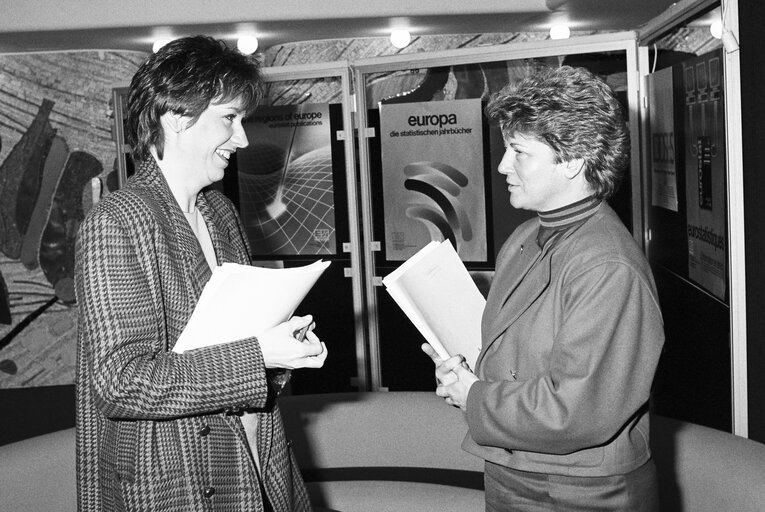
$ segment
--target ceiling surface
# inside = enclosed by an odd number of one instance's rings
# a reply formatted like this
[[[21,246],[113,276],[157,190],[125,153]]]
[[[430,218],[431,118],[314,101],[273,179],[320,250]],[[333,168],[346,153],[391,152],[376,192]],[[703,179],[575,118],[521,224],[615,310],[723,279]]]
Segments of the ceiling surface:
[[[567,23],[572,31],[636,30],[653,18],[672,8],[673,0],[391,0],[380,1],[360,0],[284,0],[277,2],[261,0],[97,0],[0,0],[0,53],[79,50],[83,49],[151,51],[153,40],[202,33],[234,42],[239,35],[255,33],[259,40],[259,51],[275,45],[308,40],[337,39],[387,36],[392,28],[407,28],[414,37],[430,35],[504,33],[542,31],[546,33],[553,24]]]

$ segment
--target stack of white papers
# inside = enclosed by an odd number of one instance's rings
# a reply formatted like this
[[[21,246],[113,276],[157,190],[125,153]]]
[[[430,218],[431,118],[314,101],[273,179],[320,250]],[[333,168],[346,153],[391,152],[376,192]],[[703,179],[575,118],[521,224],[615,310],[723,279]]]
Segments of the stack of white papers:
[[[459,354],[464,356],[469,367],[473,370],[481,348],[481,319],[485,305],[485,300],[460,258],[449,241],[432,241],[382,280],[388,292],[442,359]]]
[[[307,294],[331,262],[320,260],[306,266],[281,269],[266,268],[230,263],[225,263],[215,268],[211,278],[206,285],[190,319],[173,348],[173,352],[180,353],[197,348],[257,336],[269,329],[289,319]]]

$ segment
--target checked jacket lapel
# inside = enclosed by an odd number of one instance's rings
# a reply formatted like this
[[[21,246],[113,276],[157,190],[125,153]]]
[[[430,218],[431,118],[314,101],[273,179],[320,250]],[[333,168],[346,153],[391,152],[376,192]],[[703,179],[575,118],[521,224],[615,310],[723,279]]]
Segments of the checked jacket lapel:
[[[173,277],[162,283],[167,299],[165,303],[167,322],[169,351],[191,316],[205,285],[211,277],[212,273],[199,243],[159,168],[152,158],[142,164],[133,178],[135,192],[144,197],[154,210],[161,221],[162,231],[162,250],[158,251],[158,265],[168,268],[166,274]],[[200,192],[195,203],[205,222],[212,241],[217,263],[231,262],[249,265],[249,255],[243,235],[234,210],[218,193]],[[273,414],[257,414],[257,450],[260,459],[262,474],[266,474],[275,434],[279,426],[275,425]],[[243,444],[249,444],[242,421],[235,415],[225,415],[225,420]]]
[[[198,196],[196,205],[207,225],[214,249],[217,261],[219,265],[225,262],[230,262],[249,265],[249,255],[244,236],[234,214],[220,199],[202,192]],[[248,431],[253,425],[257,424],[256,438],[257,452],[261,471],[261,475],[267,475],[276,427],[273,415],[247,412],[240,418],[236,416],[228,416],[228,422],[237,434],[242,442],[249,444]],[[205,260],[200,246],[198,250]],[[252,413],[258,419],[253,421]],[[245,423],[249,426],[243,429]]]
[[[188,321],[198,300],[204,286],[211,276],[211,272],[202,252],[200,245],[158,166],[153,158],[145,161],[141,166],[135,176],[135,191],[146,199],[147,203],[155,209],[163,230],[162,247],[158,252],[158,264],[165,269],[165,274],[172,277],[162,283],[166,299],[165,306],[168,324],[168,350],[172,347]]]

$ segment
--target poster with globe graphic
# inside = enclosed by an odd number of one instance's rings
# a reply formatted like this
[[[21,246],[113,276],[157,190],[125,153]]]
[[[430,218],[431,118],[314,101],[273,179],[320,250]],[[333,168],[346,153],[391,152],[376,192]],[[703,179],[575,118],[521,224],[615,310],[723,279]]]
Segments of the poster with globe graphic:
[[[329,104],[305,104],[261,107],[243,124],[250,146],[237,151],[240,212],[253,255],[274,256],[305,255],[336,255],[336,236]]]
[[[391,104],[381,104],[380,111],[383,198],[385,229],[385,248],[388,261],[405,260],[432,241],[450,240],[463,261],[483,262],[487,260],[487,234],[483,120],[481,99],[461,99],[460,100]]]

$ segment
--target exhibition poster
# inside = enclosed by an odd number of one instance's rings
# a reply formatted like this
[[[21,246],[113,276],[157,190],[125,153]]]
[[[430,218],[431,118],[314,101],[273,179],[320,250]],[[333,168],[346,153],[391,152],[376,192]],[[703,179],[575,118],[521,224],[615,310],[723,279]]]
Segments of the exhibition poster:
[[[432,241],[450,240],[463,261],[483,262],[487,260],[486,206],[484,175],[484,148],[482,106],[480,99],[392,104],[381,104],[380,109],[380,121],[382,160],[384,225],[386,258],[390,261],[405,260]]]
[[[260,107],[243,124],[250,145],[237,151],[240,211],[253,256],[314,255],[337,254],[329,104],[303,104],[297,105]]]
[[[648,91],[650,110],[650,134],[651,194],[651,205],[678,212],[677,182],[675,154],[676,140],[674,131],[673,74],[672,68],[666,68],[648,75]]]
[[[687,61],[683,63],[683,71],[685,99],[685,140],[687,227],[689,262],[689,277],[721,300],[725,299],[727,275],[727,254],[725,138],[722,68],[722,62],[719,50]]]

